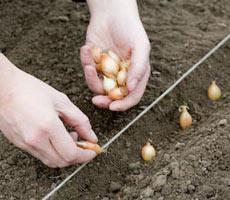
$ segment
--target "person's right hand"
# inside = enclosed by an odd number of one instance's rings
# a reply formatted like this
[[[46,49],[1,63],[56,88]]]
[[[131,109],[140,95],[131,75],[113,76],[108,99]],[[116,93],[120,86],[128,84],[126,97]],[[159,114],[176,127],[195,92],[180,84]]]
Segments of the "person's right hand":
[[[18,69],[2,55],[0,55],[0,79],[0,107],[0,129],[9,140],[18,147],[28,152],[40,160],[48,166],[53,168],[60,167],[64,167],[72,164],[85,162],[96,156],[95,152],[88,150],[84,150],[77,147],[74,140],[76,140],[78,136],[82,139],[96,143],[97,142],[97,138],[91,127],[88,117],[84,114],[70,101],[66,95],[56,90],[45,83],[30,75]],[[74,128],[75,132],[69,134],[62,122],[61,119]],[[4,74],[4,68],[9,70],[8,71],[9,78],[2,77]],[[7,80],[4,84],[3,80]]]

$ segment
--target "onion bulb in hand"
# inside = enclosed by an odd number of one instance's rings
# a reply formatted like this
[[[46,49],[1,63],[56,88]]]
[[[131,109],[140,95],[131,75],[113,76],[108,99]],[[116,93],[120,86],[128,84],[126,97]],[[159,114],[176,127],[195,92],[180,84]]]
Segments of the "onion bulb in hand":
[[[97,153],[98,154],[102,154],[100,153],[104,152],[103,148],[101,147],[97,144],[86,141],[77,141],[76,143],[78,147],[85,149],[91,150]]]
[[[125,86],[126,85],[127,73],[126,69],[124,67],[122,70],[121,68],[121,72],[120,70],[117,75],[117,79],[118,85],[123,86]]]
[[[114,88],[108,92],[108,97],[112,100],[119,100],[126,96],[127,94],[127,89],[124,87],[116,87]]]
[[[105,92],[109,93],[108,92],[117,86],[117,84],[115,80],[111,78],[109,78],[105,76],[104,75],[103,83],[103,87],[105,91]]]

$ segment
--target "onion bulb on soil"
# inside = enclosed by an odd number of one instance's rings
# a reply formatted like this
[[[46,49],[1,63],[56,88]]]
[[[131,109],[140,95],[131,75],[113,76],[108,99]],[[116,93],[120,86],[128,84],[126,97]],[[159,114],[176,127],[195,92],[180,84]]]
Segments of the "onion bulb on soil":
[[[152,145],[151,146],[150,142],[148,142],[142,147],[141,151],[141,155],[144,161],[150,161],[155,160],[156,156],[156,151]]]
[[[179,121],[180,125],[180,126],[183,130],[189,128],[192,124],[192,118],[188,111],[189,108],[187,106],[183,105],[179,107],[179,112],[181,112]]]
[[[117,75],[117,79],[118,85],[123,86],[125,86],[126,85],[127,73],[126,69],[124,68],[120,70]]]
[[[97,64],[101,62],[102,49],[101,51],[101,49],[97,47],[93,47],[92,51],[92,55],[95,62],[96,64],[97,62]]]
[[[98,154],[102,154],[100,153],[104,152],[103,148],[101,147],[97,144],[86,141],[77,141],[76,143],[78,147],[85,149],[91,150],[97,153]]]
[[[116,87],[114,88],[108,92],[108,97],[112,100],[119,100],[126,96],[127,94],[127,89],[124,87]]]
[[[217,101],[221,96],[221,91],[219,87],[217,86],[216,81],[212,81],[212,82],[208,89],[208,95],[209,99],[211,99],[213,101]]]
[[[103,89],[106,90],[104,91],[108,93],[108,92],[117,86],[117,84],[115,80],[111,78],[109,78],[105,76],[104,75],[103,84]]]
[[[104,53],[101,56],[101,70],[103,74],[110,78],[114,78],[115,79],[119,70],[119,66],[108,54]]]

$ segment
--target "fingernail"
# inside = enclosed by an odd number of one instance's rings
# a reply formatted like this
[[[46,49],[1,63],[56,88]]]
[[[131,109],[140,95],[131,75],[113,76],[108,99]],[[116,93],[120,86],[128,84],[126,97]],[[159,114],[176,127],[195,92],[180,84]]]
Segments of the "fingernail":
[[[91,129],[91,134],[93,141],[98,142],[98,139],[94,131],[92,130]]]
[[[128,85],[129,88],[127,88],[131,91],[135,89],[137,85],[138,82],[137,79],[132,79]]]

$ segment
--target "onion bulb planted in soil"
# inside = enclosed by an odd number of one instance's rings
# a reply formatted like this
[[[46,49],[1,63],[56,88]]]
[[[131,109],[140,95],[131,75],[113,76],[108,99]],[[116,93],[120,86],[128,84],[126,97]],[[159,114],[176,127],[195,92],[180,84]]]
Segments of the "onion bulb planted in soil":
[[[216,81],[212,81],[212,82],[208,89],[208,95],[209,99],[211,99],[213,101],[217,101],[221,96],[221,89],[217,86]]]
[[[179,107],[180,117],[179,121],[181,129],[185,130],[185,129],[189,128],[192,124],[192,118],[188,111],[189,108],[187,106],[183,105]]]
[[[151,161],[155,160],[156,156],[156,151],[153,146],[152,146],[150,142],[148,142],[142,147],[141,151],[141,155],[143,160],[146,161]]]

